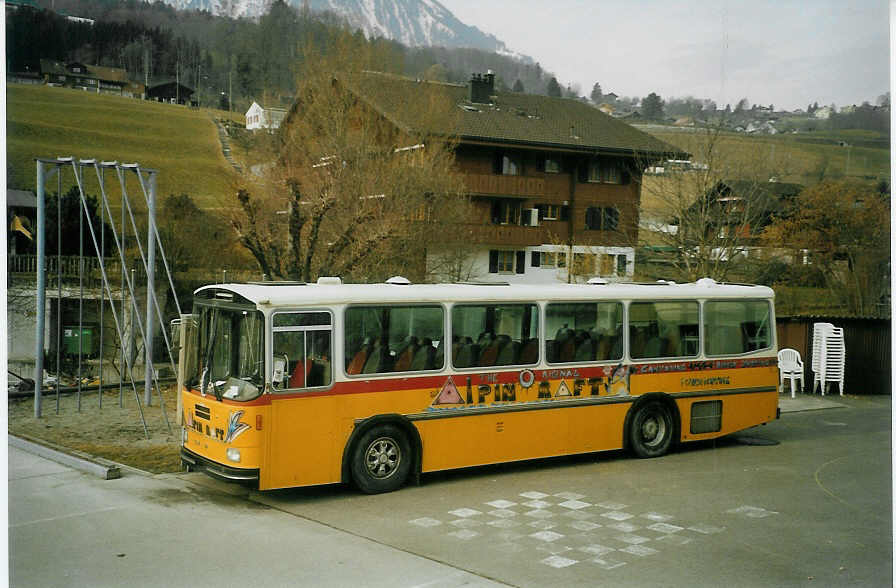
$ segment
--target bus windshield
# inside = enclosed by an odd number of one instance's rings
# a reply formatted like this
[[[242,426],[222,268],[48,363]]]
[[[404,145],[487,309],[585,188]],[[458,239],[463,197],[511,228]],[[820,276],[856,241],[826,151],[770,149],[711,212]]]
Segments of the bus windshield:
[[[263,344],[264,318],[260,312],[250,307],[241,308],[234,305],[211,305],[197,304],[194,313],[198,318],[198,341],[194,349],[195,361],[190,362],[190,367],[195,366],[187,376],[187,385],[198,388],[202,394],[212,394],[219,400],[223,399],[246,401],[257,398],[263,392],[264,376],[264,363]]]

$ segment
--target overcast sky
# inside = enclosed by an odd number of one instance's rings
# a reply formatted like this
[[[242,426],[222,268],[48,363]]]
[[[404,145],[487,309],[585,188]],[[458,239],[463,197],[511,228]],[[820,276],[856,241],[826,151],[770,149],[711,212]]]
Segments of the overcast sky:
[[[562,84],[580,85],[580,94],[588,96],[595,82],[599,82],[604,93],[643,97],[654,91],[664,98],[690,96],[714,99],[721,107],[745,97],[753,104],[774,104],[777,109],[805,108],[811,103],[844,105],[874,102],[879,95],[889,90],[889,6],[887,0],[683,0],[678,2],[648,0],[438,0],[464,22],[496,36],[512,50],[529,55],[558,77]]]

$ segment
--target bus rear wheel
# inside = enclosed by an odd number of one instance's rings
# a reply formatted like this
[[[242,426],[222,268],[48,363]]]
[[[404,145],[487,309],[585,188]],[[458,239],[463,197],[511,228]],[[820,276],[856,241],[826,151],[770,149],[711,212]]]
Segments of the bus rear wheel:
[[[409,474],[412,460],[410,445],[406,434],[396,425],[381,425],[373,428],[363,434],[356,444],[352,454],[351,465],[352,480],[363,493],[372,494],[394,491],[404,484]]]
[[[666,404],[658,400],[651,400],[638,408],[631,422],[629,429],[629,440],[631,449],[638,457],[647,458],[663,456],[671,446],[673,433],[672,415]]]

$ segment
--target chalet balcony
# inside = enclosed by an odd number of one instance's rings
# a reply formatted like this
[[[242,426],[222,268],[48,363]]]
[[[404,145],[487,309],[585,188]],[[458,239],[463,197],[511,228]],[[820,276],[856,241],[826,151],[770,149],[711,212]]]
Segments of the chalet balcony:
[[[545,178],[508,175],[488,174],[465,174],[464,179],[469,195],[505,196],[527,198],[543,196],[545,191]]]
[[[562,234],[556,234],[542,226],[532,227],[509,224],[498,225],[494,224],[474,224],[470,223],[458,226],[462,234],[466,236],[471,244],[520,247],[541,245],[554,242],[563,242],[567,235],[565,226],[559,227]]]
[[[78,285],[82,279],[85,288],[102,288],[102,275],[98,258],[85,256],[82,260],[77,256],[63,256],[59,258],[52,254],[45,257],[45,269],[48,289],[60,283],[68,285]],[[8,284],[21,286],[35,285],[38,261],[37,256],[32,254],[9,254],[7,258],[7,272]],[[104,265],[106,274],[114,289],[121,281],[121,267],[120,260],[116,258],[106,258]],[[138,263],[135,275],[138,284],[146,279],[146,273],[142,265]],[[156,267],[157,276],[165,269],[157,262]]]

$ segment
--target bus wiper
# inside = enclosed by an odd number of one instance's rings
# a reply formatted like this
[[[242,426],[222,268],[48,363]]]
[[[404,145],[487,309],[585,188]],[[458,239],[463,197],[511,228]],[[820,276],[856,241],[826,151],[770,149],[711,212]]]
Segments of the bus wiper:
[[[211,366],[214,346],[214,342],[216,337],[216,326],[218,311],[217,309],[212,309],[212,319],[210,327],[211,333],[207,348],[205,365],[206,365],[205,373],[208,373],[208,381],[212,386],[215,397],[219,402],[222,400],[222,396],[213,378]],[[203,382],[200,380],[200,387],[202,392],[205,393],[207,386],[203,386]]]

